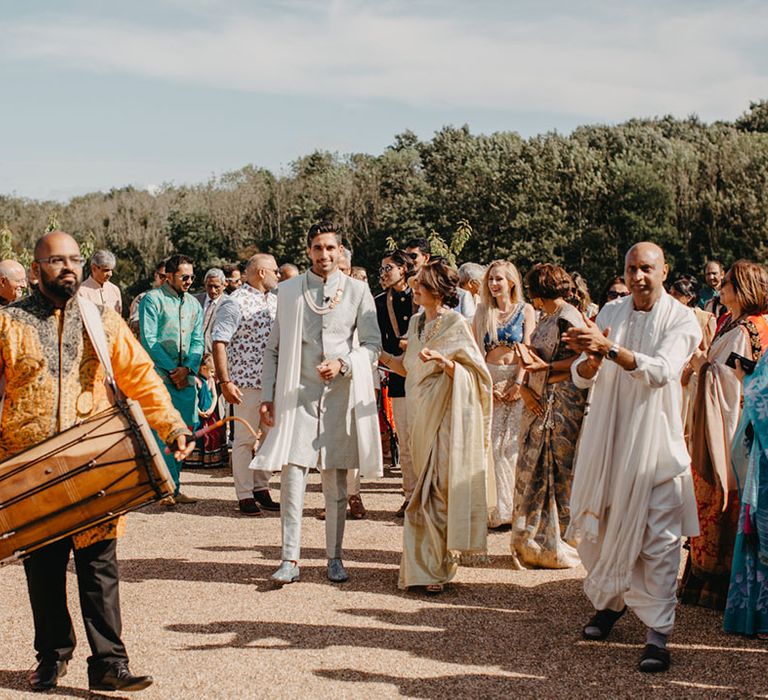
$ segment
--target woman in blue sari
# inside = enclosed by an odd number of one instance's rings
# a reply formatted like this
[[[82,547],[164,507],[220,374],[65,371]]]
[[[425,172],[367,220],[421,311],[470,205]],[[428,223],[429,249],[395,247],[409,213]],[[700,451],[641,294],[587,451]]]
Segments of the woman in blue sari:
[[[759,361],[753,374],[745,376],[743,414],[733,443],[732,464],[736,475],[741,501],[741,506],[723,627],[726,632],[768,638],[768,352]]]

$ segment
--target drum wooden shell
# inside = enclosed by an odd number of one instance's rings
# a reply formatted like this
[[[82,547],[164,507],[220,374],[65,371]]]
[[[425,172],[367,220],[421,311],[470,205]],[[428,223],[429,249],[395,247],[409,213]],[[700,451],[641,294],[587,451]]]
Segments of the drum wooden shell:
[[[173,494],[174,483],[139,405],[128,399],[0,463],[0,564],[22,557],[43,546],[112,519],[117,516]]]

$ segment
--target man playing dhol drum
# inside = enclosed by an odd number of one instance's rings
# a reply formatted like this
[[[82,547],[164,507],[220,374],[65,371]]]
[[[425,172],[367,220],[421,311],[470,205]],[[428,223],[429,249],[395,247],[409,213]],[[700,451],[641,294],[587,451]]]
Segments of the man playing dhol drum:
[[[6,381],[4,404],[0,421],[0,460],[5,459],[66,429],[109,406],[104,371],[86,331],[75,295],[82,279],[83,260],[76,240],[64,232],[53,231],[40,238],[35,245],[32,269],[40,284],[30,296],[0,310],[0,370]],[[35,647],[39,666],[29,676],[32,690],[52,689],[65,673],[75,647],[75,635],[66,600],[66,569],[73,550],[83,618],[92,655],[87,659],[90,690],[140,690],[152,684],[152,677],[131,675],[121,635],[116,542],[122,523],[117,519],[39,549],[24,561],[35,628]],[[195,443],[187,443],[188,430],[153,367],[153,363],[117,312],[99,306],[109,353],[119,390],[140,404],[150,425],[175,451],[180,461],[190,453]]]

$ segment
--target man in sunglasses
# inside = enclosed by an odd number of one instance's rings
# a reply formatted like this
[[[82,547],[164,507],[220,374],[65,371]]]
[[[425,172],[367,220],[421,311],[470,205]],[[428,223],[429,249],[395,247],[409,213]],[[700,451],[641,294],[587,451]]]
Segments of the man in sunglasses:
[[[196,417],[196,395],[195,376],[198,372],[204,351],[203,312],[199,303],[188,291],[194,281],[193,261],[189,256],[177,254],[167,259],[165,266],[165,281],[160,287],[149,291],[141,301],[139,309],[140,341],[150,356],[172,399],[174,407],[178,410],[188,427],[194,425]],[[194,499],[179,491],[181,464],[170,454],[165,454],[166,462],[176,484],[175,503],[195,503]]]
[[[410,257],[412,264],[412,277],[416,275],[424,264],[432,258],[432,250],[430,242],[424,238],[412,238],[406,242],[404,249],[406,254]],[[470,321],[471,321],[475,312],[476,305],[470,292],[459,286],[457,293],[459,300],[459,304],[453,309]]]
[[[409,322],[414,312],[412,291],[407,282],[412,266],[412,257],[404,250],[395,250],[385,256],[382,260],[379,270],[380,286],[386,291],[374,298],[381,337],[383,350],[394,356],[402,355]],[[415,488],[416,478],[410,452],[405,392],[405,378],[395,373],[390,373],[388,379],[388,392],[391,399],[393,414],[400,452],[399,456],[402,475],[403,503],[395,514],[395,518],[403,518],[407,506]]]

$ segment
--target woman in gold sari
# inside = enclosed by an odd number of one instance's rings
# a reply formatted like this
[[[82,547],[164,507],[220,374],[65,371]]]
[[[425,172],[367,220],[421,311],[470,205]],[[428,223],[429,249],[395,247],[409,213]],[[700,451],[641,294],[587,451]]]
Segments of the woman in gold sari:
[[[486,556],[487,522],[486,471],[490,455],[491,379],[467,322],[451,308],[456,305],[457,273],[441,259],[425,263],[413,282],[414,300],[424,310],[410,320],[406,353],[398,358],[383,352],[380,360],[392,370],[406,377],[412,458],[418,482],[405,513],[403,552],[398,587],[426,586],[428,592],[437,593],[453,578],[460,562]]]

